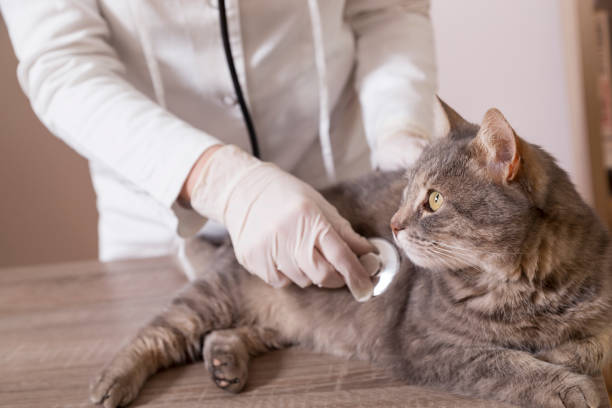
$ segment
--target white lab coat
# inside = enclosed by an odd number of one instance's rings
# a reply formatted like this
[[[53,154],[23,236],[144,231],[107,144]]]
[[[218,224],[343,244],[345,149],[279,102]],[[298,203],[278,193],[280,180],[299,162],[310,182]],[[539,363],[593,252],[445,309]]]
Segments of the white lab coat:
[[[192,235],[201,225],[203,218],[176,203],[177,196],[192,165],[205,149],[216,143],[231,143],[250,151],[248,137],[233,88],[221,42],[217,1],[207,0],[0,0],[0,7],[19,61],[18,79],[40,120],[55,134],[89,160],[99,214],[100,256],[102,260],[169,254],[179,248],[180,236]],[[436,84],[432,31],[426,0],[227,0],[226,5],[230,38],[235,66],[257,130],[262,157],[317,187],[367,171],[370,167],[370,153],[382,136],[404,129],[428,138],[432,128],[432,107]]]

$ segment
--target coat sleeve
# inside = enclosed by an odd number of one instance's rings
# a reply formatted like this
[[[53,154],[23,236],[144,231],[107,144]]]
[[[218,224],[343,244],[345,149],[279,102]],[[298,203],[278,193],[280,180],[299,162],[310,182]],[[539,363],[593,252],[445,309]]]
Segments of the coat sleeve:
[[[433,106],[437,85],[437,76],[434,49],[433,31],[429,14],[429,0],[346,0],[345,17],[353,29],[356,39],[357,66],[355,83],[361,104],[366,135],[373,150],[385,137],[401,132],[429,139],[433,130]]]
[[[109,167],[136,188],[144,191],[167,207],[174,205],[188,172],[204,150],[219,141],[179,119],[141,93],[125,80],[125,69],[109,42],[110,32],[98,9],[97,0],[0,0],[0,9],[7,25],[14,49],[19,61],[17,72],[19,82],[37,115],[50,131],[88,159],[97,161]]]

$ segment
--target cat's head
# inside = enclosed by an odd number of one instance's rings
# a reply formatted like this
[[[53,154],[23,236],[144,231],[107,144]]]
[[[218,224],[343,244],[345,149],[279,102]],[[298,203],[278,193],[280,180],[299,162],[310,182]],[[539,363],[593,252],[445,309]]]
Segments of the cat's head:
[[[445,136],[433,142],[407,172],[408,184],[403,193],[401,206],[392,218],[391,225],[396,242],[416,265],[432,269],[462,269],[471,267],[489,274],[490,279],[498,281],[520,273],[525,261],[524,250],[530,234],[539,234],[537,227],[547,215],[551,188],[559,189],[561,193],[566,195],[570,205],[581,201],[565,174],[543,150],[519,138],[509,123],[497,109],[487,111],[480,125],[469,123],[440,100],[439,110],[443,119]]]

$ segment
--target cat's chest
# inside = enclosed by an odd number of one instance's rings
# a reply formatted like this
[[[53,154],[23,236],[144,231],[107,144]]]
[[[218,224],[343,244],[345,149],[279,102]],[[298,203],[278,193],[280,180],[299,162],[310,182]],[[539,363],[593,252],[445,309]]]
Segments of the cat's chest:
[[[407,338],[414,337],[425,340],[431,344],[449,344],[467,346],[491,346],[527,350],[537,350],[543,346],[552,344],[552,338],[559,339],[559,334],[554,321],[543,316],[536,316],[520,309],[513,309],[507,305],[495,304],[496,300],[477,297],[460,301],[446,297],[436,290],[436,286],[428,276],[420,276],[414,286],[406,322],[411,328],[406,334]],[[550,333],[556,333],[553,337]]]

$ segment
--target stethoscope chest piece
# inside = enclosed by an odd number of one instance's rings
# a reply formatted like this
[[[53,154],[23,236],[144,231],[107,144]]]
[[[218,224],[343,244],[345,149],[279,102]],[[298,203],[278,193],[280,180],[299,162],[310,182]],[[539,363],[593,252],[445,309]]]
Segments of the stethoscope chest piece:
[[[399,270],[400,264],[400,260],[399,255],[395,247],[389,242],[382,238],[370,238],[369,241],[378,249],[378,254],[369,253],[360,258],[361,262],[370,274],[372,278],[374,286],[372,296],[378,296],[386,291],[390,285]]]

